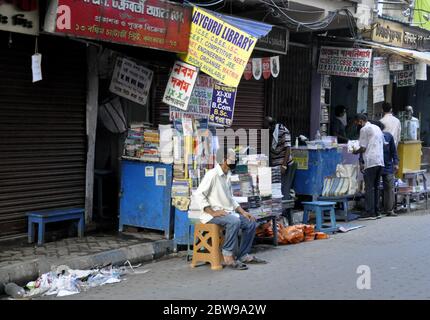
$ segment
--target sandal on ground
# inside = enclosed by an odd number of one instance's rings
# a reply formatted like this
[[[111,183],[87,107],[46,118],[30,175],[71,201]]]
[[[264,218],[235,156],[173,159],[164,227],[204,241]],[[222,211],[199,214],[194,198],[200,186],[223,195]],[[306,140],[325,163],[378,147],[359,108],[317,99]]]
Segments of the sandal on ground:
[[[238,261],[233,262],[235,263],[229,264],[225,264],[224,262],[223,266],[226,268],[230,268],[236,270],[246,270],[248,269],[247,265]]]
[[[256,264],[267,264],[267,261],[266,261],[255,256],[251,256],[253,257],[250,257],[250,259],[245,259],[247,260],[242,261],[243,263]]]

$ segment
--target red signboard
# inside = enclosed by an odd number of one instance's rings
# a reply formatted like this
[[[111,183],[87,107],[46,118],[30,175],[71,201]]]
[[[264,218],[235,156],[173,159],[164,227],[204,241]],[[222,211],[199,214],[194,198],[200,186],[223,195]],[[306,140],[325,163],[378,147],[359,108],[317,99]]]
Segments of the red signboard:
[[[58,0],[58,8],[56,14],[55,32],[73,35],[79,37],[126,44],[153,48],[176,52],[187,52],[190,31],[191,9],[179,4],[160,0]]]

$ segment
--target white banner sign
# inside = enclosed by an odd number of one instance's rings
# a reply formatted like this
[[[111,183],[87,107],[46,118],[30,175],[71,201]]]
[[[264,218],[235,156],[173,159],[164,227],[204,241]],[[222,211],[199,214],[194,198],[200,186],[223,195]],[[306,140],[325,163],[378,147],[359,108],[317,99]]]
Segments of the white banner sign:
[[[34,35],[39,35],[39,18],[38,1],[12,1],[16,4],[9,4],[4,1],[0,1],[0,30],[27,34]]]
[[[351,77],[368,78],[371,66],[372,50],[370,49],[347,48],[337,47],[326,47],[322,46],[320,52],[318,68],[318,73],[322,74]]]
[[[415,86],[416,82],[415,72],[415,68],[413,64],[409,64],[404,66],[404,71],[402,71],[396,72],[396,83],[397,87]]]
[[[134,62],[126,58],[119,57],[116,61],[115,67],[109,90],[113,93],[142,105],[146,105],[149,92],[153,76],[153,72],[145,67]]]
[[[382,86],[373,86],[373,102],[374,104],[379,102],[383,102],[385,100],[384,93],[384,87]]]
[[[168,82],[166,88],[162,101],[167,104],[178,108],[182,110],[187,110],[188,106],[195,83],[197,78],[198,72],[198,68],[196,67],[180,61],[176,61],[174,65]]]
[[[170,120],[173,121],[174,119],[185,118],[198,119],[205,118],[209,117],[211,103],[212,99],[213,89],[213,85],[214,79],[208,76],[200,75],[197,78],[193,91],[190,98],[187,111],[182,110],[176,107],[170,106]]]
[[[390,76],[388,64],[387,59],[383,57],[374,57],[373,62],[373,86],[376,87],[390,84]]]
[[[416,80],[420,80],[425,81],[427,80],[427,64],[425,63],[418,63],[420,64],[416,64],[415,67]]]

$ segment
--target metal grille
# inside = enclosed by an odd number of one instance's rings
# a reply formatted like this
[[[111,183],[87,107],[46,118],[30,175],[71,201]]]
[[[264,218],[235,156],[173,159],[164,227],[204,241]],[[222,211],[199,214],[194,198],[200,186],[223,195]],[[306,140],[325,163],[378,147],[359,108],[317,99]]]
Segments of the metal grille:
[[[286,125],[294,137],[300,134],[309,135],[310,127],[310,108],[311,86],[311,49],[302,47],[290,46],[286,56],[280,56],[280,75],[276,78],[268,81],[268,107],[267,114],[273,116],[280,122]]]
[[[68,40],[44,36],[39,36],[39,50],[42,54],[42,68],[43,80],[32,84],[31,73],[31,56],[34,52],[34,38],[14,34],[11,48],[7,47],[7,33],[0,33],[0,209],[0,238],[10,237],[26,232],[26,211],[73,206],[84,206],[85,198],[86,130],[85,124],[86,92],[86,69],[85,46]]]

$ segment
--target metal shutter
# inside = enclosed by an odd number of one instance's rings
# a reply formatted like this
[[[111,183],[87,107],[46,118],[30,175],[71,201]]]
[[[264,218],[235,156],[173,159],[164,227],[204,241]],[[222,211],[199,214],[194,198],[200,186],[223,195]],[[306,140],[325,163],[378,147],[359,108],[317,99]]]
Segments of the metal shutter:
[[[310,123],[311,73],[312,69],[311,56],[311,49],[302,47],[290,46],[286,56],[280,55],[280,72],[279,76],[268,81],[268,92],[270,96],[268,107],[268,114],[274,117],[280,122],[286,125],[290,132],[295,137],[301,134],[308,136],[310,131]]]
[[[31,56],[34,51],[34,37],[13,34],[11,48],[7,47],[8,34],[0,32],[0,209],[0,239],[25,233],[27,220],[24,214],[28,211],[60,207],[85,206],[86,132],[86,53],[84,45],[70,40],[45,36],[39,36],[39,50],[42,54],[42,70],[43,80],[33,84],[31,76]]]
[[[257,80],[253,79],[249,80],[244,80],[243,77],[238,87],[238,88],[233,119],[233,124],[232,128],[236,130],[242,128],[248,131],[248,129],[262,129],[264,124],[265,108],[265,82],[263,79]],[[249,141],[249,144],[253,144],[257,143],[259,153],[261,150],[261,136],[259,131],[257,137],[257,142],[253,141]],[[251,139],[249,135],[247,139]]]

